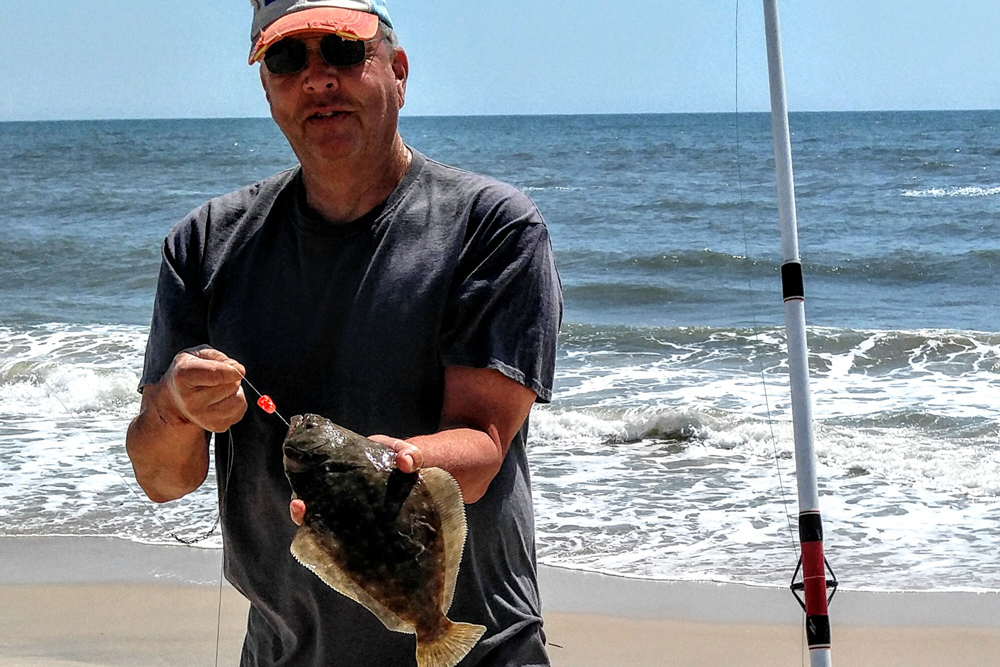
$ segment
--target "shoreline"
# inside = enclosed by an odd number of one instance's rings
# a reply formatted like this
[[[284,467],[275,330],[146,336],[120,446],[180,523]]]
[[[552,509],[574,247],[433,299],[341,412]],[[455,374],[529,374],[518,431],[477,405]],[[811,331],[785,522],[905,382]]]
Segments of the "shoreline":
[[[768,587],[737,584],[637,579],[539,565],[539,583],[542,591],[543,607],[557,611],[606,615],[624,618],[685,620],[712,623],[748,623],[801,625],[804,616],[788,588]],[[831,617],[835,626],[878,627],[958,627],[1000,629],[1000,592],[903,591],[893,592],[839,590],[831,604]]]
[[[0,542],[13,557],[12,565],[25,562],[24,551],[48,553],[54,552],[59,541],[83,545],[87,552],[120,558],[127,554],[160,553],[161,557],[148,559],[162,564],[173,563],[165,569],[178,572],[198,573],[201,577],[212,576],[212,581],[197,580],[189,582],[202,584],[217,583],[218,573],[210,575],[209,561],[218,561],[222,546],[187,545],[179,543],[148,542],[112,535],[45,534],[41,535],[0,535]],[[719,579],[678,578],[674,579],[620,573],[583,567],[539,562],[538,569],[579,574],[583,577],[605,577],[615,580],[647,583],[655,585],[682,585],[734,587],[756,590],[789,592],[786,585],[734,581]],[[1000,589],[978,588],[973,587],[932,589],[910,588],[881,589],[873,587],[853,588],[841,585],[839,594],[906,595],[961,595],[984,596],[1000,594]],[[85,567],[74,575],[60,575],[76,581],[91,581],[83,573],[100,571]],[[123,576],[128,580],[142,581],[140,573],[115,574],[109,581],[116,581]],[[21,571],[20,578],[27,582],[52,581],[36,574],[28,575]],[[10,573],[0,572],[0,585],[13,582]],[[107,574],[97,574],[93,581],[103,581]],[[37,562],[33,559],[32,566],[38,566]],[[181,557],[180,551],[189,552]],[[165,554],[173,554],[169,559]]]
[[[0,667],[116,667],[130,665],[214,665],[218,629],[219,665],[238,665],[248,603],[228,584],[220,586],[221,550],[145,545],[112,538],[65,538],[19,537],[0,540]],[[802,613],[787,589],[725,584],[634,579],[541,565],[538,572],[553,667],[595,667],[685,665],[762,667],[801,664],[803,653]],[[1000,593],[888,592],[841,591],[833,602],[834,651],[838,665],[993,665],[1000,651]]]

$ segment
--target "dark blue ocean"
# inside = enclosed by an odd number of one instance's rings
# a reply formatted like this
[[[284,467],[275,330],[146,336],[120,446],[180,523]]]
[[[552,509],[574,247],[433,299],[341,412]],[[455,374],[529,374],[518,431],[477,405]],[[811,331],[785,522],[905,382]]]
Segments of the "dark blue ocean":
[[[541,562],[644,577],[782,584],[796,564],[782,492],[795,508],[779,267],[780,253],[769,115],[684,115],[403,118],[405,141],[435,159],[512,182],[530,194],[548,221],[565,290],[566,307],[554,403],[534,410],[530,442]],[[818,454],[830,562],[849,588],[1000,589],[1000,280],[1000,111],[797,114],[791,117],[802,257],[805,269]],[[212,527],[215,509],[213,485],[172,506],[152,508],[129,491],[123,432],[138,406],[136,386],[152,303],[162,238],[173,224],[204,201],[294,165],[294,156],[271,120],[221,120],[0,123],[0,534],[100,534],[153,542],[169,541],[163,528],[194,534]]]

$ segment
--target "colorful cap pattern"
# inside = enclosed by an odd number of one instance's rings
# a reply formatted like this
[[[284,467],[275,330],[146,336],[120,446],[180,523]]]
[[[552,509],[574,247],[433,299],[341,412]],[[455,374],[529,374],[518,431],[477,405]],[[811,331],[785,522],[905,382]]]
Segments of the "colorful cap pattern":
[[[252,46],[249,63],[253,64],[259,61],[269,46],[284,37],[294,33],[317,30],[335,33],[349,39],[371,40],[377,33],[380,20],[392,27],[385,0],[251,0],[254,11],[251,39]]]

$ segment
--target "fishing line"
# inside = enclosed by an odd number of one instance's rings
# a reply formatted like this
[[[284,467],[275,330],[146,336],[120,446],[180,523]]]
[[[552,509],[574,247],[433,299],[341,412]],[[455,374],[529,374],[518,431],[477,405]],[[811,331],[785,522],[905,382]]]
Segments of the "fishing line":
[[[245,375],[241,374],[242,378],[259,397],[257,404],[264,412],[275,415],[290,428],[290,424],[277,410],[276,405],[271,397],[262,393],[254,387],[254,385],[247,379]]]
[[[219,666],[219,660],[221,641],[221,628],[222,608],[223,586],[225,563],[225,559],[223,556],[220,571],[218,589],[217,626],[217,632],[215,652],[215,667]]]
[[[750,254],[746,218],[742,171],[742,160],[740,126],[740,96],[739,81],[740,71],[739,28],[740,0],[736,0],[735,57],[735,120],[738,184],[740,204],[739,208],[745,253],[749,302],[754,334],[754,346],[763,392],[768,425],[781,497],[793,552],[796,558],[800,558],[800,547],[795,537],[778,451],[770,405],[766,377],[761,350],[760,336],[754,299],[752,264]],[[803,635],[800,653],[801,665],[805,665],[807,650],[805,635]]]
[[[225,481],[225,489],[220,499],[220,508],[211,529],[201,537],[185,538],[178,535],[169,529],[152,508],[151,504],[138,493],[115,465],[105,448],[101,447],[92,439],[84,425],[68,407],[64,401],[43,382],[39,383],[48,397],[54,398],[95,449],[100,451],[109,467],[118,477],[147,513],[171,538],[186,546],[192,546],[211,538],[219,526],[226,502],[235,456],[235,442],[231,430],[226,431],[229,441],[229,451]],[[260,398],[258,402],[259,407],[269,414],[275,414],[288,426],[288,421],[278,413],[271,398],[262,394],[241,374],[242,378]]]
[[[242,380],[259,396],[257,403],[258,407],[266,413],[275,415],[290,428],[290,424],[278,411],[275,403],[269,395],[262,394],[246,377],[246,375],[241,373]],[[220,567],[217,622],[217,632],[215,662],[215,667],[218,667],[221,642],[221,629],[222,605],[225,559],[224,556]],[[226,502],[228,495],[230,478],[235,457],[235,443],[230,429],[230,448],[228,454],[229,459],[226,479],[225,490],[221,499],[218,520],[226,510]]]
[[[799,546],[795,538],[778,452],[771,410],[761,347],[759,327],[756,315],[753,286],[752,263],[750,255],[746,218],[742,169],[742,154],[741,150],[739,77],[740,73],[739,26],[740,0],[736,0],[736,19],[735,42],[736,59],[735,114],[738,185],[740,204],[739,208],[745,254],[749,304],[754,334],[754,346],[763,392],[768,425],[781,496],[793,550],[797,559],[799,555]]]
[[[227,507],[228,494],[235,457],[235,441],[231,429],[227,430],[229,442],[227,469],[225,481],[225,488],[220,498],[218,514],[212,532],[221,522],[221,518]],[[218,667],[221,641],[222,602],[225,574],[225,556],[223,551],[220,566],[220,573],[218,579],[217,631],[215,655],[215,667]]]

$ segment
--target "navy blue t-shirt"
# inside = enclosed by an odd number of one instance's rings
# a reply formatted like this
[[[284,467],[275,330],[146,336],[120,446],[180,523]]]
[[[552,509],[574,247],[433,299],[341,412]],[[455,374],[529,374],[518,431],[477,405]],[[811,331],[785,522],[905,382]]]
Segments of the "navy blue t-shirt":
[[[442,405],[444,368],[452,365],[495,369],[536,392],[540,402],[550,401],[557,338],[562,312],[561,292],[546,226],[532,202],[512,186],[434,162],[415,151],[413,162],[397,189],[381,207],[355,222],[337,225],[322,221],[306,207],[298,168],[206,203],[175,227],[166,239],[141,385],[158,382],[178,352],[206,343],[246,365],[248,380],[272,397],[285,416],[314,412],[361,434],[381,433],[403,438],[437,432]],[[329,588],[290,556],[289,547],[296,528],[287,517],[290,489],[282,467],[281,445],[287,428],[278,418],[253,408],[231,429],[232,451],[227,437],[215,438],[227,579],[252,602],[242,667],[415,665],[414,636],[389,632],[369,611]],[[502,466],[482,500],[467,506],[468,537],[449,618],[487,626],[486,634],[461,665],[547,665],[536,581],[533,513],[525,445],[527,423],[515,437]]]

